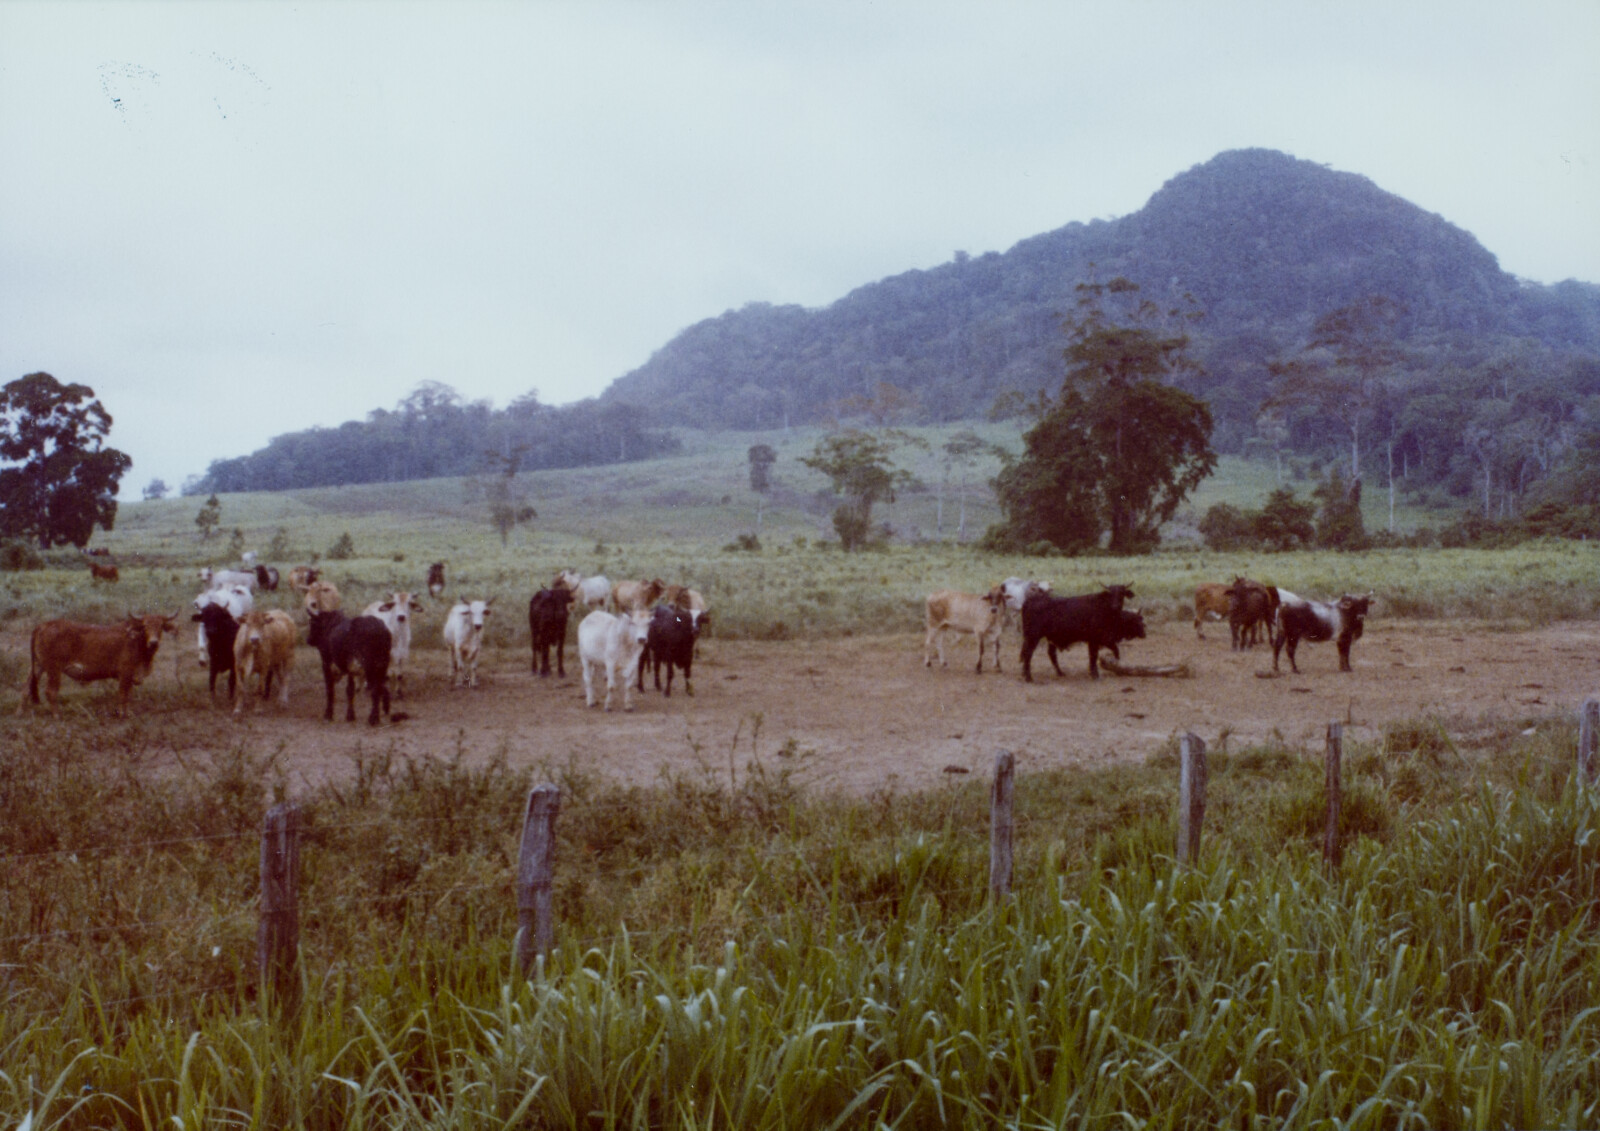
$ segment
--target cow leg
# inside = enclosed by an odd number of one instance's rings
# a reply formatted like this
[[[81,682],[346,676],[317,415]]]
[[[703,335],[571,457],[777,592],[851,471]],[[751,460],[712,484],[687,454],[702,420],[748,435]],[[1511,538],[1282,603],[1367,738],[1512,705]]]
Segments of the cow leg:
[[[1339,671],[1344,672],[1351,672],[1352,670],[1349,659],[1352,641],[1342,636],[1337,642],[1339,657]]]
[[[324,662],[323,669],[326,697],[324,721],[333,721],[338,675],[329,663]]]
[[[684,673],[684,688],[686,696],[693,697],[693,693],[691,675],[693,656],[693,648],[691,647],[689,653],[682,666]]]
[[[670,698],[675,667],[674,663],[669,659],[666,664],[666,681],[664,693],[664,697]],[[659,679],[660,673],[660,662],[658,659],[656,667],[657,686],[660,687]]]
[[[1058,676],[1064,677],[1065,673],[1061,668],[1058,659],[1058,648],[1053,642],[1047,641],[1047,649],[1049,658]]]
[[[1033,682],[1031,674],[1031,659],[1038,643],[1038,638],[1024,637],[1019,656],[1019,662],[1023,673],[1023,677],[1026,682]]]
[[[355,722],[355,710],[353,704],[353,700],[355,692],[355,672],[353,666],[346,674],[346,722]]]
[[[560,678],[565,678],[564,667],[564,647],[565,629],[563,625],[563,633],[562,638],[558,640],[555,646],[557,659],[558,674]],[[545,658],[546,668],[546,674],[548,674],[548,650]]]
[[[1296,653],[1298,642],[1298,638],[1293,636],[1288,636],[1286,643],[1286,651],[1291,664],[1291,668],[1294,674],[1300,674],[1296,662]]]
[[[592,674],[594,663],[589,659],[583,656],[580,660],[587,707],[594,708],[595,702]]]

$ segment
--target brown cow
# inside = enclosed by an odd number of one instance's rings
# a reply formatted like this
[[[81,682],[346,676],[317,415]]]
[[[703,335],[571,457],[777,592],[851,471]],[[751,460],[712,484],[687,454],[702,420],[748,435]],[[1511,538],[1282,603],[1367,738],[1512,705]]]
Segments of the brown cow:
[[[277,675],[280,689],[280,704],[287,707],[289,691],[289,675],[293,662],[297,628],[289,614],[277,609],[265,611],[253,611],[245,615],[239,627],[234,646],[235,669],[240,685],[234,708],[235,715],[242,712],[246,700],[250,698],[249,681],[252,674],[260,676],[260,694],[264,701],[270,698],[272,681]]]
[[[39,675],[45,676],[46,694],[53,714],[59,711],[59,692],[63,673],[80,683],[117,678],[120,698],[117,715],[125,715],[132,687],[149,675],[163,632],[176,635],[176,615],[149,614],[138,616],[130,614],[124,622],[112,625],[87,625],[64,620],[47,621],[36,627],[32,635],[29,692],[32,703],[39,703]]]
[[[104,566],[91,561],[89,565],[93,581],[118,582],[119,578],[118,567],[114,564]]]
[[[1259,640],[1260,631],[1264,628],[1271,644],[1273,636],[1272,627],[1280,603],[1278,590],[1236,575],[1234,583],[1228,590],[1230,603],[1229,620],[1233,649],[1237,651],[1253,647]]]
[[[1003,586],[998,586],[982,596],[948,590],[937,591],[927,597],[925,604],[926,635],[925,640],[925,666],[932,666],[933,651],[936,645],[941,666],[947,666],[944,651],[944,635],[946,631],[975,635],[978,642],[978,660],[976,670],[981,673],[985,649],[992,646],[996,672],[1000,671],[999,646],[1005,618],[1006,593]]]
[[[1229,614],[1229,585],[1218,583],[1204,583],[1196,588],[1194,598],[1194,627],[1198,639],[1205,639],[1201,630],[1202,621],[1206,615],[1211,615],[1220,620],[1226,619]]]

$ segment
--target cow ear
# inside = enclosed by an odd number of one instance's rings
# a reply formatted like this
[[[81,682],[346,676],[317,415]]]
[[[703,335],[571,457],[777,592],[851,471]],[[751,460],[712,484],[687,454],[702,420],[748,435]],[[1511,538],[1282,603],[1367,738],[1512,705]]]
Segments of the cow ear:
[[[386,612],[392,611],[395,607],[395,602],[391,600],[383,603],[379,605],[379,612]]]

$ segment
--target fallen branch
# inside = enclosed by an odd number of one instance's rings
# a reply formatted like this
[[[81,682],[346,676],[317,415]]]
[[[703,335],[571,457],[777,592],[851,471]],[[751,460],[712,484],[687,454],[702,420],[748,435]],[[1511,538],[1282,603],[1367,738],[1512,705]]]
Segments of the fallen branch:
[[[1158,666],[1149,666],[1125,664],[1108,657],[1102,657],[1099,662],[1101,667],[1118,676],[1135,677],[1191,678],[1192,672],[1187,663]]]

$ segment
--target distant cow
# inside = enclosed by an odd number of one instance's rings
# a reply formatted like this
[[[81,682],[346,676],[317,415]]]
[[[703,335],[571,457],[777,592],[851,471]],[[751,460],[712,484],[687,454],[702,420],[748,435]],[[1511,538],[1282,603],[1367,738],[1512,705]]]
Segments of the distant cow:
[[[224,604],[206,603],[191,619],[200,625],[209,668],[209,693],[214,697],[218,676],[225,673],[228,677],[227,689],[230,700],[234,697],[236,684],[235,643],[240,624]]]
[[[259,587],[266,591],[275,591],[279,588],[280,580],[280,572],[274,567],[263,565],[257,565],[254,569]]]
[[[299,592],[304,593],[320,578],[320,571],[314,567],[306,566],[298,566],[290,570],[289,578],[290,586]]]
[[[674,668],[683,668],[685,693],[692,697],[692,661],[700,627],[691,613],[672,605],[663,603],[658,605],[651,615],[645,647],[638,666],[637,687],[642,692],[644,668],[648,664],[652,666],[655,688],[662,691],[661,669],[664,664],[668,670],[664,695],[670,698]]]
[[[391,591],[384,600],[372,602],[364,609],[364,615],[376,617],[390,630],[392,642],[390,672],[393,677],[396,698],[404,698],[404,676],[412,639],[411,614],[423,612],[424,608],[411,593],[403,591]]]
[[[115,584],[119,579],[118,567],[114,564],[103,565],[90,561],[89,566],[93,581],[103,581]]]
[[[484,600],[461,600],[454,605],[447,616],[443,629],[443,638],[450,652],[452,685],[477,687],[477,670],[486,620],[492,613],[490,606],[494,597]]]
[[[1270,643],[1274,635],[1272,627],[1280,601],[1278,590],[1236,575],[1234,583],[1228,587],[1228,618],[1233,649],[1237,651],[1253,647],[1259,639],[1260,630],[1265,629]]]
[[[574,599],[574,591],[562,583],[540,590],[530,599],[528,615],[532,652],[530,671],[545,678],[550,675],[550,648],[556,648],[557,675],[564,677],[564,647],[570,605]]]
[[[587,705],[592,708],[595,704],[594,681],[596,674],[603,671],[607,683],[603,709],[610,711],[613,691],[620,681],[623,691],[624,711],[632,711],[633,684],[648,637],[651,616],[642,610],[616,615],[597,610],[588,614],[579,625],[578,641]]]
[[[443,594],[445,587],[445,562],[436,562],[429,565],[426,586],[431,596],[438,598]]]
[[[1296,663],[1296,649],[1300,641],[1321,642],[1335,638],[1339,654],[1339,671],[1351,672],[1349,657],[1351,645],[1363,635],[1364,619],[1369,610],[1373,595],[1358,596],[1346,594],[1333,603],[1301,600],[1280,605],[1278,612],[1278,629],[1274,642],[1274,671],[1279,671],[1279,655],[1281,650],[1287,651],[1292,671],[1299,675]]]
[[[1230,586],[1220,583],[1203,583],[1196,588],[1194,595],[1194,629],[1198,640],[1203,639],[1202,622],[1208,616],[1218,620],[1226,619],[1229,614],[1229,595]]]
[[[308,616],[324,612],[340,611],[342,606],[342,597],[337,587],[331,582],[319,580],[310,583],[304,593],[303,605]]]
[[[63,673],[81,684],[116,678],[119,690],[118,715],[125,715],[133,686],[148,677],[163,633],[175,634],[176,617],[156,614],[130,615],[125,621],[111,625],[87,625],[64,620],[46,621],[35,628],[30,643],[29,699],[35,704],[39,702],[38,685],[41,674],[45,677],[47,698],[53,713],[59,710],[59,692]]]
[[[617,582],[612,589],[612,600],[616,613],[625,613],[635,610],[647,610],[659,600],[666,588],[666,584],[658,578],[647,581],[635,581],[631,580]]]
[[[363,615],[352,620],[339,611],[321,611],[311,614],[308,641],[320,653],[326,694],[325,720],[332,721],[338,680],[341,676],[346,679],[347,721],[354,721],[355,676],[358,672],[364,677],[371,699],[368,725],[377,726],[381,713],[390,713],[390,699],[387,678],[392,641],[388,629],[376,618]]]
[[[1145,636],[1143,618],[1136,613],[1124,615],[1123,604],[1133,591],[1124,585],[1112,585],[1094,594],[1064,597],[1055,597],[1045,592],[1032,592],[1026,600],[1022,612],[1023,643],[1020,657],[1024,679],[1031,682],[1031,658],[1039,642],[1046,640],[1051,661],[1061,675],[1056,652],[1080,642],[1086,644],[1089,654],[1088,668],[1091,679],[1099,679],[1098,652],[1104,647],[1120,660],[1119,642]]]
[[[978,647],[977,671],[981,673],[986,649],[993,649],[995,671],[1001,671],[999,650],[1005,615],[1006,595],[1003,586],[997,586],[982,596],[950,590],[939,590],[929,595],[925,602],[925,666],[931,667],[936,646],[941,666],[947,666],[944,650],[945,633],[970,634],[976,636]]]
[[[253,674],[259,677],[260,695],[263,701],[270,698],[273,679],[277,677],[280,689],[280,705],[287,706],[289,694],[289,677],[293,662],[297,628],[291,617],[280,609],[248,613],[240,625],[235,643],[234,667],[239,679],[241,693],[235,700],[234,713],[239,714],[250,695],[250,679]]]

